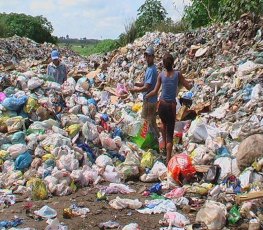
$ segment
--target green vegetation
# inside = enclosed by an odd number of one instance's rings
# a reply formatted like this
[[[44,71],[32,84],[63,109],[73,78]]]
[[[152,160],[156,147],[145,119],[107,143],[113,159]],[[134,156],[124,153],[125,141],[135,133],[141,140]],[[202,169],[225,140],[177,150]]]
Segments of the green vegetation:
[[[164,8],[159,0],[146,0],[144,4],[138,9],[138,13],[137,15],[138,17],[135,23],[138,32],[138,36],[143,36],[146,32],[151,31],[153,31],[159,23],[162,23],[168,21],[166,20],[170,20],[167,16],[167,12]]]
[[[53,28],[51,24],[46,18],[42,16],[38,16],[34,17],[29,15],[13,13],[8,14],[4,13],[0,13],[0,37],[9,37],[14,35],[18,35],[18,36],[31,38],[37,42],[41,43],[45,42],[56,43],[58,39],[50,34],[53,32]]]
[[[93,54],[105,53],[113,50],[118,48],[119,46],[116,40],[107,39],[105,40],[99,41],[98,43],[88,44],[70,44],[68,45],[64,43],[59,44],[59,46],[67,46],[73,50],[74,51],[83,56],[89,56]]]
[[[192,0],[190,6],[186,7],[184,15],[183,20],[188,26],[190,28],[196,28],[208,25],[215,22],[219,22],[234,21],[239,19],[242,14],[250,12],[256,15],[263,15],[263,0],[234,0],[236,1],[230,0]]]
[[[164,32],[171,32],[175,33],[184,31],[185,27],[182,22],[176,23],[171,20],[171,18],[167,17],[167,12],[164,8],[159,0],[146,0],[144,4],[138,9],[137,19],[126,24],[125,27],[125,32],[120,35],[118,42],[121,46],[127,45],[125,44],[131,43],[137,38],[143,36],[147,32],[159,31]]]

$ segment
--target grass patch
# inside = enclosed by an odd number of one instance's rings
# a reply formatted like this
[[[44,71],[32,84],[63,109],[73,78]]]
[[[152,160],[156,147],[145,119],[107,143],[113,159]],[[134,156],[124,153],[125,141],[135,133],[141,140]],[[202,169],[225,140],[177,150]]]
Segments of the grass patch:
[[[106,53],[118,48],[119,47],[118,43],[114,40],[108,39],[100,41],[98,43],[94,44],[70,44],[60,43],[59,46],[62,47],[67,47],[71,49],[80,55],[85,57],[89,56],[93,54],[99,54]]]

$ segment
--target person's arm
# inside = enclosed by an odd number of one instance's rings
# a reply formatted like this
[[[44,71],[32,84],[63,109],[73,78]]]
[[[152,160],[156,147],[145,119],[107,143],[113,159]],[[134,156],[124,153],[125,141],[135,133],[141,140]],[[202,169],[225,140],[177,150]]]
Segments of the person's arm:
[[[158,92],[161,86],[161,76],[159,75],[157,79],[157,82],[154,89],[145,96],[146,99],[148,99],[148,98],[158,94]]]
[[[51,75],[50,66],[49,64],[47,67],[47,75]]]
[[[144,83],[136,83],[134,88],[129,90],[131,93],[136,92],[145,92],[149,91],[150,87],[151,87],[153,75],[153,71],[151,70],[147,70],[149,71],[146,71],[145,75],[145,79]]]
[[[150,88],[150,84],[146,83],[144,84],[141,85],[143,86],[138,86],[133,88],[129,90],[131,93],[136,92],[145,92],[149,90]]]
[[[66,65],[64,65],[65,71],[64,80],[63,78],[64,82],[63,80],[64,83],[67,79],[67,69]]]
[[[134,84],[134,86],[139,87],[143,87],[144,85],[144,83],[142,82],[138,82]]]
[[[183,85],[187,90],[190,90],[193,86],[193,82],[190,82],[185,79],[181,72],[179,74],[179,85]]]

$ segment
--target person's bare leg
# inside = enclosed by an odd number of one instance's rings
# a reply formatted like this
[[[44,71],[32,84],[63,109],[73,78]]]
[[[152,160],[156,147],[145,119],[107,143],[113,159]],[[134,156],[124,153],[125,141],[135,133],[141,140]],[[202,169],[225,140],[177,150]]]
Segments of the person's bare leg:
[[[170,162],[172,152],[173,144],[172,142],[168,142],[166,148],[166,164],[168,164],[169,160]]]
[[[166,137],[167,133],[166,135],[167,131],[166,124],[162,123],[161,132],[164,145],[164,149],[166,150],[167,145],[167,141]]]

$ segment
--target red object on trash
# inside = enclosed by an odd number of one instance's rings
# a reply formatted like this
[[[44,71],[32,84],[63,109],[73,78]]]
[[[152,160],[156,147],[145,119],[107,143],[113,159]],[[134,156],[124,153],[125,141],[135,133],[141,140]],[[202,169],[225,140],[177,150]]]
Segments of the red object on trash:
[[[168,164],[168,172],[169,174],[177,183],[182,184],[182,180],[181,182],[182,177],[186,179],[187,180],[189,180],[195,175],[196,171],[195,167],[192,165],[191,158],[186,154],[176,154],[178,155],[174,155],[170,160]]]

